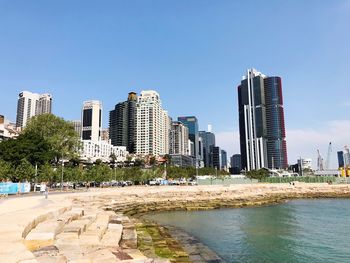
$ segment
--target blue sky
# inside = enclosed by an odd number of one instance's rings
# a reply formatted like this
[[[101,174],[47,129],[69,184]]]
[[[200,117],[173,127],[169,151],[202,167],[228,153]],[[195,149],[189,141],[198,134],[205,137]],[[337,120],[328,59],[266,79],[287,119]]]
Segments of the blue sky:
[[[66,119],[79,119],[82,102],[88,99],[100,99],[104,104],[104,127],[108,122],[108,112],[116,103],[126,99],[128,92],[152,89],[159,91],[164,106],[173,118],[182,115],[197,115],[201,129],[206,129],[208,124],[212,124],[219,144],[231,154],[239,151],[238,140],[237,86],[247,68],[254,67],[265,74],[282,76],[288,148],[290,162],[300,155],[316,159],[316,148],[325,154],[329,140],[334,142],[334,152],[350,142],[348,132],[350,128],[350,100],[348,95],[350,88],[350,1],[325,0],[213,1],[178,0],[174,1],[153,1],[149,0],[127,1],[64,1],[0,0],[0,113],[15,121],[17,94],[23,90],[52,93],[54,97],[54,113]]]

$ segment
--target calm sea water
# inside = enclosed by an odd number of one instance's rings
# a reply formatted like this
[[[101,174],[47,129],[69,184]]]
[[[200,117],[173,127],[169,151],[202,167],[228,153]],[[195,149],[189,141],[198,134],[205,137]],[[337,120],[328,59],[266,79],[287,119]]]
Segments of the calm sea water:
[[[170,225],[181,228],[190,234],[198,238],[227,262],[338,262],[350,262],[350,199],[319,199],[317,200],[300,200],[290,201],[284,204],[253,208],[231,209],[189,212],[170,212],[153,214],[147,217],[165,225]]]

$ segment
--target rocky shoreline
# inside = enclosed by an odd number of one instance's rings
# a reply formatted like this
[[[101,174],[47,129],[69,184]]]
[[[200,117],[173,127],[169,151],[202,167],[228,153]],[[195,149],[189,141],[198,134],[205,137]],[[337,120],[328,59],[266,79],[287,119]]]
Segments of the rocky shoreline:
[[[239,208],[277,204],[292,199],[319,198],[350,198],[350,187],[346,185],[344,186],[333,186],[326,184],[310,185],[302,184],[296,185],[266,185],[260,185],[260,187],[242,187],[238,189],[229,187],[215,187],[204,190],[186,192],[185,196],[182,191],[178,192],[162,193],[153,193],[143,196],[141,200],[137,199],[138,194],[134,195],[133,202],[127,202],[121,203],[114,200],[112,204],[104,207],[105,210],[110,210],[141,220],[142,224],[149,225],[149,220],[146,224],[142,219],[144,215],[154,212],[161,212],[179,210],[189,211],[228,208]],[[172,249],[175,255],[166,257],[172,262],[224,262],[220,257],[196,239],[185,232],[170,226],[161,226],[153,224],[151,227],[160,229],[167,234],[162,238],[173,238],[182,245],[183,251],[180,248],[180,257],[175,253],[179,253],[179,243],[175,247],[167,247],[171,251]],[[156,253],[148,256],[162,256]],[[184,252],[188,255],[181,254]]]
[[[338,185],[298,183],[294,185],[284,184],[263,184],[216,186],[170,186],[148,187],[144,186],[109,189],[93,189],[89,192],[63,195],[53,195],[47,200],[37,197],[27,197],[25,206],[21,199],[12,199],[3,203],[0,220],[1,245],[0,256],[7,262],[85,262],[122,262],[126,263],[157,262],[205,262],[198,251],[200,244],[191,237],[180,234],[176,235],[177,231],[142,220],[142,216],[151,212],[181,210],[187,211],[226,208],[235,208],[276,204],[292,199],[309,198],[350,198],[350,185]],[[17,222],[13,225],[13,218],[17,218]],[[190,243],[194,243],[194,247],[186,246]],[[212,261],[207,258],[209,262],[221,262]]]

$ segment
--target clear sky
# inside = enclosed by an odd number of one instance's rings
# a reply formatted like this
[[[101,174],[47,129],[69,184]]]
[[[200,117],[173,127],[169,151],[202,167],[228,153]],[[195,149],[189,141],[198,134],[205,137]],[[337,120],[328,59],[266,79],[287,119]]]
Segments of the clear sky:
[[[316,164],[316,151],[318,147],[325,158],[328,142],[334,143],[333,166],[336,162],[335,151],[350,143],[350,73],[350,1],[340,0],[310,0],[228,1],[162,0],[158,1],[144,0],[107,1],[69,0],[0,0],[0,113],[15,121],[17,96],[21,90],[52,93],[54,99],[53,112],[66,119],[79,119],[82,102],[88,99],[97,99],[103,101],[104,113],[104,127],[108,126],[108,112],[118,102],[125,100],[129,91],[153,89],[159,92],[164,106],[173,118],[182,115],[195,115],[199,120],[199,127],[204,130],[211,123],[219,145],[231,154],[239,152],[238,135],[237,87],[247,68],[253,67],[267,75],[277,75],[282,77],[289,158],[292,164],[298,156],[311,157]]]

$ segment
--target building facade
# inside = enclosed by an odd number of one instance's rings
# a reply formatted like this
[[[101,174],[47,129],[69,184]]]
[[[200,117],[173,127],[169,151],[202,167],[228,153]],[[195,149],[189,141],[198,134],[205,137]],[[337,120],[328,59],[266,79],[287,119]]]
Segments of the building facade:
[[[312,159],[308,158],[301,158],[303,159],[298,159],[297,164],[298,162],[298,166],[302,168],[303,170],[308,169],[308,170],[312,170]]]
[[[92,163],[97,161],[98,160],[109,163],[111,161],[110,158],[111,155],[114,154],[117,162],[122,162],[126,161],[126,158],[128,154],[126,147],[122,146],[114,146],[108,142],[106,141],[102,141],[82,140],[82,146],[80,154],[81,159],[84,161]]]
[[[338,151],[337,153],[338,163],[338,167],[340,168],[344,168],[344,155],[343,151]]]
[[[39,115],[46,113],[52,113],[52,96],[49,94],[39,94],[26,91],[22,91],[18,97],[17,107],[16,126],[21,129],[24,128],[31,117]]]
[[[73,125],[74,129],[79,136],[80,139],[82,136],[82,124],[81,120],[74,120],[69,122]]]
[[[178,121],[173,121],[171,126],[170,137],[170,149],[169,154],[185,155],[189,155],[188,142],[189,139],[188,128],[180,122]]]
[[[231,156],[230,161],[230,167],[231,165],[230,172],[232,174],[240,174],[242,169],[241,160],[241,155],[239,154],[235,154]]]
[[[196,161],[196,165],[198,165],[200,164],[199,145],[199,139],[198,122],[197,118],[194,116],[184,116],[182,117],[178,117],[178,121],[182,122],[188,129],[189,131],[189,139],[193,144],[193,156],[195,157]]]
[[[83,105],[82,114],[82,140],[90,140],[96,142],[100,141],[101,137],[102,127],[102,104],[100,101],[94,100],[90,100],[92,101],[85,101]]]
[[[212,156],[213,162],[213,167],[219,170],[221,169],[221,159],[222,161],[221,155],[221,151],[220,147],[216,146],[214,147],[213,148]]]
[[[131,153],[136,153],[136,114],[137,94],[134,92],[129,92],[127,101],[121,102],[116,105],[114,110],[110,111],[109,116],[109,136],[113,145],[118,146],[126,146],[128,151]]]
[[[6,119],[5,118],[3,115],[0,115],[0,141],[11,139],[17,137],[19,134],[18,130],[15,123],[12,123]]]
[[[221,168],[222,170],[226,170],[228,169],[227,160],[227,152],[225,150],[221,150]]]
[[[195,165],[195,161],[193,156],[178,154],[170,154],[170,161],[173,166],[181,167],[185,168],[188,167],[192,167]]]
[[[350,152],[348,146],[345,146],[344,148],[344,152],[343,156],[344,160],[344,167],[350,167]]]
[[[156,91],[150,90],[146,91],[142,91],[139,97],[138,96],[136,115],[136,153],[142,155],[153,155],[157,156],[167,154],[169,153],[169,145],[170,128],[171,128],[169,116],[168,116],[166,111],[162,107],[162,106],[159,94]]]
[[[211,132],[203,131],[199,131],[199,136],[201,139],[201,140],[203,147],[203,158],[204,166],[207,167],[214,167],[213,162],[212,154],[213,152],[213,146],[214,148],[216,144],[215,139],[215,134]]]
[[[239,121],[240,135],[240,143],[242,162],[242,168],[248,171],[253,170],[257,170],[262,168],[279,169],[286,169],[288,165],[283,102],[281,77],[268,77],[259,72],[254,69],[249,69],[238,87]]]

